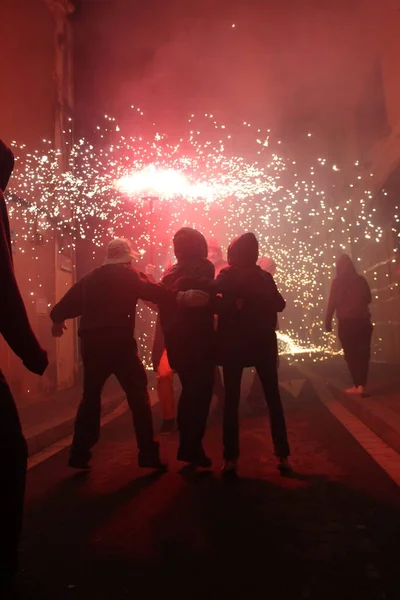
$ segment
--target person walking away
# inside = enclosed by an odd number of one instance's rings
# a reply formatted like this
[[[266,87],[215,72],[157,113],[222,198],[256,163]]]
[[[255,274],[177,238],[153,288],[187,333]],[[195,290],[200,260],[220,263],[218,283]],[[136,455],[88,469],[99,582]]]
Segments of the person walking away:
[[[228,249],[228,268],[224,269],[214,283],[214,292],[223,295],[219,312],[217,335],[217,361],[223,368],[225,391],[225,400],[223,426],[224,463],[223,474],[236,472],[238,467],[239,449],[239,405],[243,368],[254,367],[260,379],[270,416],[270,424],[275,454],[278,460],[278,468],[283,475],[291,471],[288,459],[290,452],[287,435],[285,418],[279,391],[277,363],[277,342],[276,333],[277,313],[285,309],[285,302],[280,294],[270,273],[264,271],[257,265],[258,253],[258,242],[253,233],[246,233],[232,242]],[[239,299],[237,290],[242,290]]]
[[[14,399],[3,374],[0,369],[0,468],[2,480],[0,496],[0,596],[11,590],[18,566],[18,548],[22,524],[27,462],[27,447]],[[0,295],[0,333],[14,353],[22,360],[25,367],[35,374],[42,375],[48,364],[47,353],[40,346],[31,328],[21,294],[16,281],[13,266],[9,224],[7,210],[4,198],[4,193],[14,165],[14,158],[10,149],[0,139],[0,278],[1,282]]]
[[[182,389],[178,404],[178,417],[179,443],[177,459],[196,467],[211,468],[211,461],[204,451],[203,440],[213,391],[215,370],[215,346],[214,315],[213,308],[209,306],[203,308],[189,309],[181,304],[171,305],[167,306],[160,305],[160,317],[170,366],[177,373],[181,383]],[[211,282],[214,278],[214,266],[207,258],[208,250],[206,241],[203,235],[192,228],[185,227],[177,231],[173,239],[174,251],[177,261],[167,272],[161,280],[166,289],[178,289],[180,279],[189,278],[196,288],[196,281],[204,280]]]
[[[108,245],[106,259],[101,267],[96,269],[77,282],[53,308],[50,314],[53,323],[52,332],[57,338],[63,334],[66,319],[81,317],[79,331],[81,342],[83,369],[83,396],[77,414],[72,445],[69,458],[69,467],[88,470],[92,447],[98,442],[100,430],[101,391],[108,378],[114,373],[125,393],[132,414],[139,452],[138,461],[141,468],[164,469],[166,465],[160,460],[158,443],[154,438],[152,417],[147,386],[147,375],[138,354],[137,345],[134,335],[136,306],[139,298],[153,302],[177,303],[177,297],[168,293],[159,285],[151,283],[144,274],[140,273],[132,266],[133,256],[130,242],[124,238],[112,240]],[[197,297],[188,291],[186,298]]]
[[[338,323],[338,335],[352,380],[353,386],[346,390],[347,393],[362,396],[364,395],[367,382],[371,350],[371,341],[373,329],[369,307],[372,300],[370,288],[365,278],[358,274],[349,255],[343,254],[336,263],[336,278],[332,281],[325,322],[325,328],[327,332],[332,332],[332,320],[335,313]]]
[[[254,415],[262,415],[267,407],[263,400],[264,392],[259,377],[256,372],[254,375],[253,382],[246,400],[249,407]],[[270,257],[264,256],[257,261],[258,266],[264,271],[269,272],[273,278],[276,273],[276,263]],[[277,318],[276,330],[280,329]],[[279,368],[279,353],[277,359]]]

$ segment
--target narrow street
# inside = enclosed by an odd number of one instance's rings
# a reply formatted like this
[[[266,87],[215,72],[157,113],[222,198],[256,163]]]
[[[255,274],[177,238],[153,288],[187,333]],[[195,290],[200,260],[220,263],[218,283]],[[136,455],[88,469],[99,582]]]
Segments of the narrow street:
[[[214,462],[213,472],[187,473],[176,460],[177,435],[161,438],[162,451],[169,464],[169,472],[161,475],[138,470],[130,414],[125,412],[103,426],[101,440],[96,449],[91,473],[76,473],[67,467],[67,448],[53,453],[39,462],[33,455],[28,476],[26,515],[21,551],[21,585],[27,598],[60,599],[187,598],[343,599],[399,599],[398,542],[400,530],[400,496],[398,486],[373,457],[381,456],[395,475],[398,455],[344,408],[336,411],[338,415],[348,414],[347,428],[334,414],[335,400],[305,376],[303,368],[283,363],[280,371],[295,473],[292,478],[282,478],[274,465],[267,416],[252,416],[244,401],[241,439],[242,451],[239,478],[221,478],[221,428],[217,418],[212,414],[205,444]],[[159,423],[158,407],[154,406],[155,422]],[[297,382],[293,394],[287,381]],[[358,423],[358,442],[353,433]]]

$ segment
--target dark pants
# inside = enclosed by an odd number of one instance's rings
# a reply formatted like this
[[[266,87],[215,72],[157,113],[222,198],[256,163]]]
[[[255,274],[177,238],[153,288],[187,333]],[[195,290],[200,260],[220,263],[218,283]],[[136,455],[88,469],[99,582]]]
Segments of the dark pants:
[[[349,369],[354,386],[365,386],[367,382],[370,358],[372,333],[373,329],[372,322],[368,319],[342,319],[339,321],[338,332],[339,338],[344,352],[344,356]]]
[[[254,366],[261,383],[267,405],[269,410],[271,431],[275,453],[280,458],[288,457],[290,453],[287,437],[285,418],[279,392],[278,377],[276,361],[276,357],[271,351],[271,357],[267,356]],[[223,369],[225,389],[225,398],[223,432],[224,458],[228,460],[236,460],[239,456],[239,408],[243,367],[233,365],[225,365]]]
[[[17,409],[12,394],[0,370],[0,466],[1,480],[0,503],[0,587],[13,577],[17,569],[18,563],[18,547],[22,524],[27,462],[27,446],[22,431]]]
[[[196,364],[191,368],[176,369],[181,383],[182,389],[178,404],[178,413],[177,418],[180,440],[180,451],[191,455],[195,455],[202,450],[202,443],[206,428],[208,415],[212,398],[213,392],[215,372],[215,364],[212,362],[200,364]]]
[[[89,459],[91,455],[90,449],[99,441],[100,429],[101,405],[101,392],[106,381],[113,373],[116,377],[125,393],[133,416],[133,420],[140,456],[158,456],[158,444],[154,441],[152,416],[147,387],[147,378],[145,370],[137,352],[136,340],[82,340],[83,380],[83,396],[77,414],[73,442],[71,452],[83,459]]]

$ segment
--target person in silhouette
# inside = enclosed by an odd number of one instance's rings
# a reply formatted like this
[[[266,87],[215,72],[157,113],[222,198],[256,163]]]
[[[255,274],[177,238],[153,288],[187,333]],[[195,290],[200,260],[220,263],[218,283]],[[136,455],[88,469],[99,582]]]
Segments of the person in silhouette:
[[[101,391],[108,378],[114,374],[125,392],[132,414],[139,452],[138,458],[139,468],[165,469],[166,465],[160,459],[158,442],[154,439],[152,415],[147,387],[147,375],[139,356],[135,336],[135,320],[137,300],[141,299],[156,303],[163,303],[166,311],[170,304],[174,307],[182,304],[194,306],[203,305],[209,301],[207,295],[192,290],[179,294],[173,291],[169,292],[161,285],[150,282],[147,277],[132,266],[134,255],[129,241],[124,238],[116,238],[109,243],[104,264],[78,281],[51,310],[50,316],[53,322],[52,332],[57,338],[63,334],[66,319],[81,317],[79,331],[81,342],[84,377],[82,400],[78,409],[68,466],[79,469],[90,469],[91,448],[98,442],[100,430]]]
[[[180,304],[160,305],[160,319],[170,366],[177,373],[181,383],[182,389],[178,404],[178,418],[179,444],[177,459],[195,467],[211,468],[211,462],[203,447],[203,440],[213,392],[215,369],[215,345],[214,312],[211,306],[190,309]],[[173,238],[174,252],[177,260],[162,278],[162,284],[168,289],[179,289],[183,291],[197,286],[197,282],[203,280],[209,282],[214,280],[214,265],[207,259],[208,251],[207,242],[202,234],[190,227],[182,227]],[[189,279],[192,285],[188,289],[178,284],[185,279]]]
[[[328,332],[332,332],[332,320],[335,313],[338,323],[338,334],[353,383],[352,387],[346,390],[348,394],[363,396],[367,382],[371,350],[371,341],[373,329],[369,307],[372,297],[369,285],[365,278],[358,274],[349,255],[343,254],[336,263],[336,278],[332,281],[325,321],[325,327]]]
[[[10,591],[18,566],[18,548],[22,523],[27,461],[27,448],[14,398],[3,374],[0,369],[0,469],[2,482],[0,496],[0,592]],[[8,215],[4,197],[4,193],[14,165],[14,158],[10,149],[0,139],[0,279],[1,283],[0,304],[0,332],[8,345],[23,362],[24,366],[35,374],[42,375],[48,365],[47,353],[41,347],[31,327],[20,291],[14,274]]]

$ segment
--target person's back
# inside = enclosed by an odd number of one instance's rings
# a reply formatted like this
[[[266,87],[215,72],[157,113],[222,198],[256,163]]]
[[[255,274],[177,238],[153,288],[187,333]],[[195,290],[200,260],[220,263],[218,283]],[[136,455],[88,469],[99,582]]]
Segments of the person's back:
[[[82,313],[79,331],[82,338],[97,337],[105,339],[130,339],[134,338],[136,305],[138,297],[138,285],[141,276],[131,265],[117,264],[108,264],[96,269],[86,276],[82,281]]]
[[[212,462],[206,455],[202,444],[212,395],[215,371],[214,352],[214,313],[212,307],[188,309],[182,306],[166,306],[160,303],[160,316],[170,366],[177,372],[182,388],[178,404],[179,449],[177,455],[178,460],[195,466],[210,467]],[[214,278],[214,266],[207,260],[208,248],[204,236],[195,230],[186,227],[179,230],[174,237],[174,252],[178,262],[170,268],[161,281],[167,289],[179,289],[183,291],[196,286],[196,281],[206,280],[211,282]],[[185,288],[179,284],[185,278],[191,281],[191,286]]]
[[[334,288],[336,307],[336,312],[338,319],[366,319],[370,317],[369,305],[371,301],[371,296],[369,287],[364,277],[355,273],[353,275],[342,280],[334,279]]]
[[[201,363],[205,360],[212,360],[211,352],[214,341],[214,317],[213,310],[209,307],[192,309],[180,304],[170,304],[166,306],[160,303],[160,317],[170,364],[173,369],[185,368],[191,365]],[[179,284],[180,280],[187,278],[191,280],[191,287],[195,287],[196,281],[207,280],[213,281],[214,275],[214,267],[207,257],[207,248],[204,238],[197,232],[184,227],[175,237],[174,242],[178,262],[169,269],[162,279],[162,284],[168,289],[183,289]],[[206,246],[204,252],[201,246],[202,238]],[[177,235],[182,232],[182,236]]]
[[[229,250],[230,266],[222,271],[216,281],[216,289],[222,296],[221,308],[218,320],[217,338],[218,358],[220,364],[241,361],[245,367],[254,365],[257,358],[271,343],[276,343],[275,330],[278,312],[282,311],[285,307],[285,302],[279,293],[271,275],[260,268],[255,262],[257,242],[250,237],[251,234],[245,234],[232,243]],[[247,248],[254,245],[253,256]],[[237,291],[241,290],[239,299]]]
[[[279,393],[277,366],[277,348],[275,328],[277,313],[285,308],[285,302],[276,287],[272,276],[257,266],[258,254],[258,242],[253,233],[246,233],[232,242],[228,249],[228,262],[230,266],[221,272],[214,285],[215,292],[222,295],[217,334],[217,351],[219,364],[223,366],[225,389],[224,423],[223,428],[224,460],[223,473],[235,472],[238,468],[239,448],[239,426],[238,411],[240,402],[242,373],[245,367],[254,366],[261,382],[270,413],[270,422],[275,450],[278,461],[278,467],[283,473],[291,469],[287,460],[290,453],[287,439],[285,419]]]

